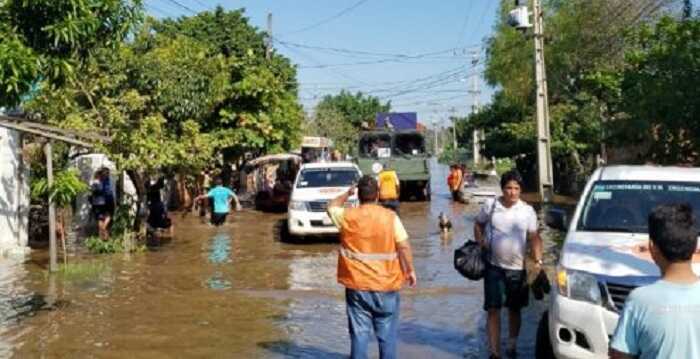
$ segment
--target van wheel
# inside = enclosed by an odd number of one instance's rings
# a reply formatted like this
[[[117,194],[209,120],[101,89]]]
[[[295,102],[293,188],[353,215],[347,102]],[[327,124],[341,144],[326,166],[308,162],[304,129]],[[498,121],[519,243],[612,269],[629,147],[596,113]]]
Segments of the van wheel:
[[[541,320],[539,322],[537,330],[535,353],[535,357],[539,359],[553,359],[555,358],[551,343],[549,332],[548,317],[548,313],[549,312],[545,311],[542,316]]]

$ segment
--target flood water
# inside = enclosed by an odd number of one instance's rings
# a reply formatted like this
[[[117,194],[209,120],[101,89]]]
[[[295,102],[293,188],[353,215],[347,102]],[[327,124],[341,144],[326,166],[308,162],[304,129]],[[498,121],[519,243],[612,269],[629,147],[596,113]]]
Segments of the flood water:
[[[99,268],[93,274],[78,276],[47,276],[46,271],[46,254],[36,250],[29,262],[17,266],[0,261],[0,357],[45,358],[345,358],[349,352],[343,288],[336,283],[337,241],[309,243],[280,239],[279,228],[286,216],[245,210],[230,217],[228,226],[220,228],[209,227],[194,216],[176,219],[176,238],[155,250],[133,255],[95,256],[80,255],[70,257],[69,261],[97,263]],[[444,183],[447,173],[445,166],[433,165],[433,202],[402,203],[401,218],[411,238],[419,283],[417,288],[402,290],[399,352],[401,358],[476,358],[486,356],[485,313],[482,309],[483,283],[465,280],[452,267],[453,250],[461,245],[470,234],[477,207],[452,203]],[[520,358],[533,357],[537,323],[547,304],[533,300],[525,311],[519,346]],[[448,237],[441,237],[436,223],[440,211],[452,218],[454,229]],[[371,345],[371,354],[376,357],[376,345]],[[548,249],[556,247],[546,239]]]

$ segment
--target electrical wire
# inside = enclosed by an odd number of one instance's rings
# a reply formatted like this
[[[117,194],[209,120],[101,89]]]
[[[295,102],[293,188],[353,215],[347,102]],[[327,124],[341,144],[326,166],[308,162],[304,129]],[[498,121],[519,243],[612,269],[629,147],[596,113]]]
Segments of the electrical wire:
[[[343,16],[348,13],[360,6],[369,0],[361,0],[354,3],[354,4],[327,18],[297,30],[292,31],[286,34],[287,35],[297,34],[298,33],[307,31],[315,28],[325,24]]]
[[[193,14],[197,14],[198,12],[187,6],[183,4],[176,0],[165,0],[187,11],[188,11]]]

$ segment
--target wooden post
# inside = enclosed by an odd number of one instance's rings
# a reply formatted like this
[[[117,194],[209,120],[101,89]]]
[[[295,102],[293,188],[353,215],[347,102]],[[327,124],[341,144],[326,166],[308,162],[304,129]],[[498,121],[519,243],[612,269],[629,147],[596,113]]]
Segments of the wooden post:
[[[55,205],[53,200],[50,195],[48,199],[49,203],[49,251],[50,255],[49,272],[55,272],[58,270],[57,265],[56,223],[55,210]],[[53,185],[53,174],[52,151],[52,147],[51,140],[48,140],[44,146],[44,150],[46,158],[47,176],[47,184],[50,189]]]

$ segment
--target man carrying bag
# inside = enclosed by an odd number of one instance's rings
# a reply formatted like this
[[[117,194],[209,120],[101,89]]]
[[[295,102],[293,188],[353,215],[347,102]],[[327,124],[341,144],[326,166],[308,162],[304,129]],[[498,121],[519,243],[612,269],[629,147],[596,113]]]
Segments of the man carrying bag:
[[[506,354],[510,357],[516,357],[516,344],[521,324],[521,309],[528,305],[528,295],[527,276],[525,270],[525,255],[528,242],[534,258],[536,271],[541,271],[542,259],[542,241],[538,232],[537,216],[533,208],[521,200],[520,196],[523,182],[521,177],[517,171],[509,171],[502,176],[501,181],[502,196],[486,202],[477,216],[474,227],[474,237],[484,251],[487,251],[484,273],[484,309],[488,312],[487,321],[487,329],[491,358],[500,358],[500,314],[502,306],[508,308],[509,326],[509,338]]]

